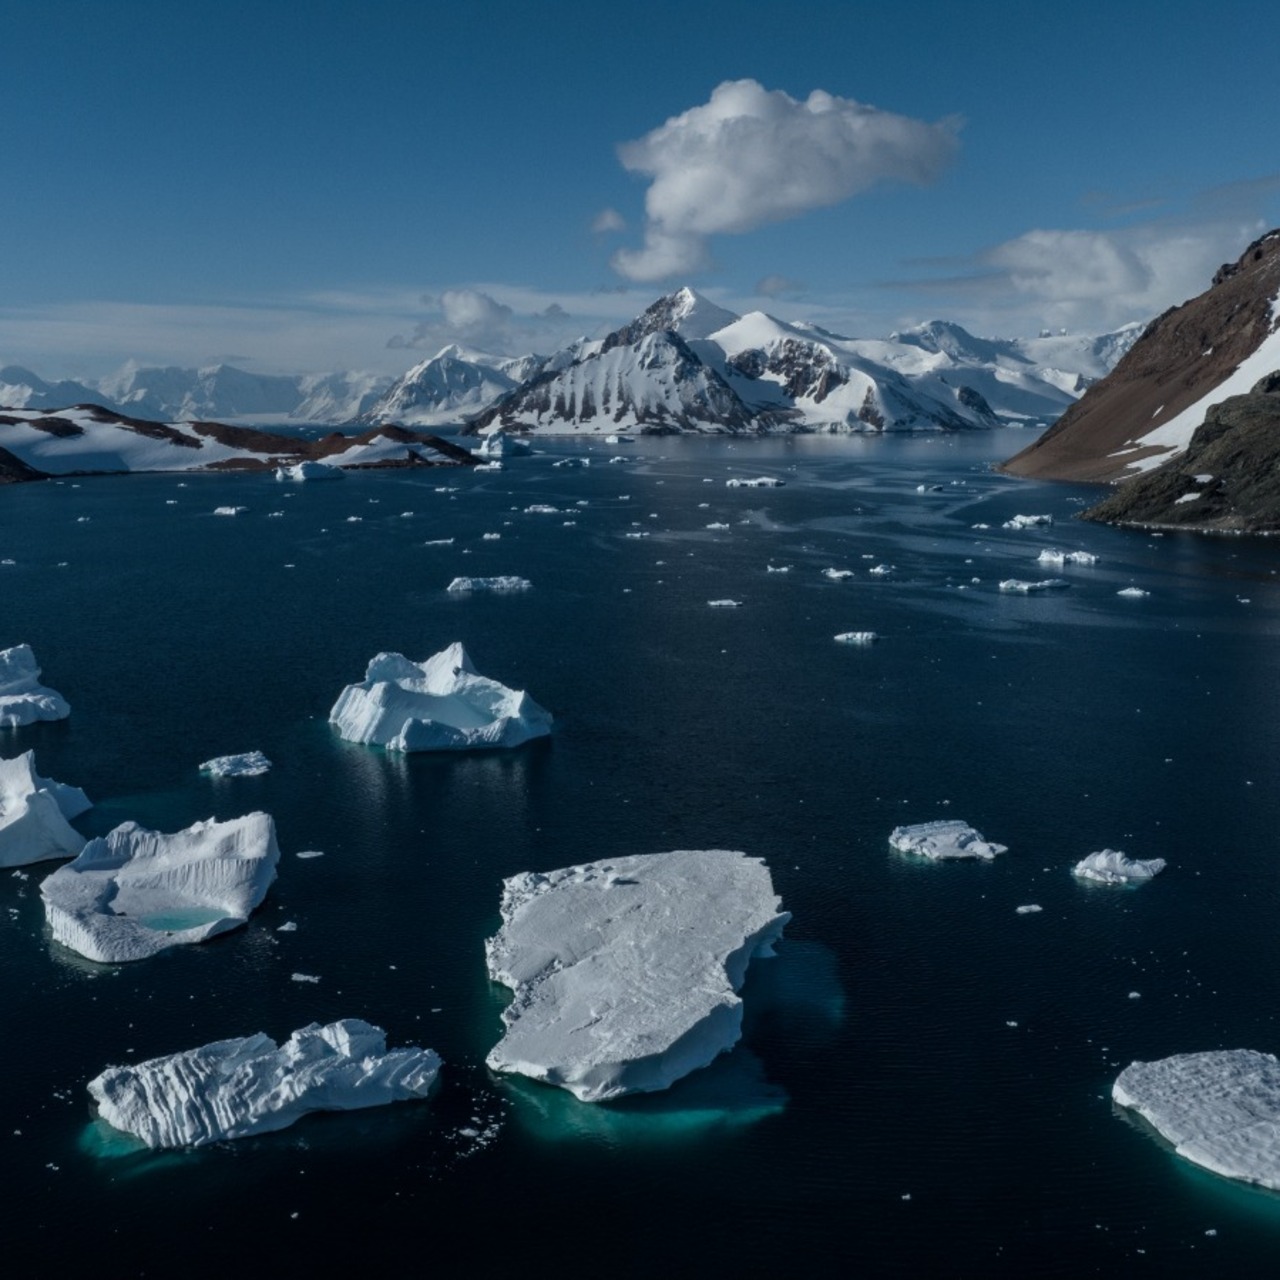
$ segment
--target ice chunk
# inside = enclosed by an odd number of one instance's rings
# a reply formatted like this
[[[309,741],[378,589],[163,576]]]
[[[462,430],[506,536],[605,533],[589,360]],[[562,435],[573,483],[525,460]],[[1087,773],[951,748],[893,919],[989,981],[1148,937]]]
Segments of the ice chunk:
[[[708,600],[709,607],[716,608],[737,608],[741,607],[743,602],[731,599]]]
[[[271,770],[271,763],[261,751],[250,752],[230,755],[210,759],[199,766],[199,771],[216,777],[259,776]]]
[[[1017,514],[1009,520],[1004,522],[1002,527],[1006,529],[1021,530],[1038,526],[1048,526],[1054,523],[1053,516],[1048,514],[1029,515]]]
[[[39,683],[41,671],[29,644],[20,645],[0,651],[0,728],[20,727],[39,721],[49,721],[67,718],[71,709],[61,695]]]
[[[853,570],[830,567],[822,570],[822,575],[827,578],[834,581],[840,581],[851,578],[855,576]]]
[[[852,631],[835,635],[834,640],[840,643],[852,645],[869,645],[877,641],[877,633],[870,631]]]
[[[273,821],[267,813],[257,812],[225,822],[206,820],[174,834],[158,833],[127,821],[106,836],[88,842],[74,861],[56,870],[40,886],[46,914],[54,939],[91,960],[112,964],[146,958],[176,945],[199,942],[242,925],[263,899],[275,876],[279,855]]]
[[[85,846],[86,840],[67,821],[86,811],[91,805],[84,792],[78,788],[44,778],[36,773],[33,750],[18,756],[0,760],[0,867],[15,867],[49,859],[73,857]]]
[[[108,1068],[87,1085],[102,1119],[117,1129],[130,1133],[152,1148],[198,1147],[220,1141],[287,1128],[307,1112],[352,1110],[427,1096],[442,1063],[433,1050],[409,1047],[387,1052],[385,1031],[359,1019],[343,1019],[324,1026],[314,1023],[295,1032],[282,1047],[265,1034],[225,1040],[131,1065]]]
[[[1073,867],[1072,874],[1079,878],[1109,884],[1141,883],[1151,879],[1167,866],[1165,859],[1131,860],[1122,852],[1106,849],[1089,855]]]
[[[1017,579],[1007,579],[999,582],[999,590],[1006,593],[1029,594],[1066,588],[1070,585],[1065,579],[1052,578],[1033,582]]]
[[[890,845],[897,851],[918,854],[933,860],[960,858],[992,859],[999,854],[1007,851],[1007,846],[985,840],[979,832],[961,820],[937,820],[929,822],[895,828],[889,838]]]
[[[1060,567],[1068,565],[1091,566],[1097,564],[1098,556],[1084,551],[1063,551],[1059,549],[1045,549],[1040,552],[1037,558],[1038,563],[1054,565]]]
[[[582,468],[590,466],[590,459],[579,456],[570,456],[558,460],[551,465],[555,468]]]
[[[725,481],[727,487],[746,487],[750,488],[783,487],[785,482],[777,478],[765,476],[750,479],[742,478],[731,478]]]
[[[881,563],[872,567],[867,571],[874,576],[887,576],[893,572],[895,566],[885,563]]]
[[[1042,912],[1043,908],[1038,904],[1021,905],[1015,908],[1016,914],[1033,914]]]
[[[223,505],[215,508],[213,514],[221,516],[236,516],[249,510],[246,506]]]
[[[1213,1172],[1280,1191],[1280,1064],[1274,1055],[1252,1050],[1237,1049],[1175,1055],[1151,1062],[1135,1061],[1121,1073],[1112,1087],[1113,1101],[1136,1111],[1173,1145],[1178,1155]]]
[[[485,437],[475,451],[477,455],[490,459],[498,459],[532,454],[532,450],[529,444],[501,431],[494,431]]]
[[[700,850],[633,856],[508,878],[504,883],[500,931],[485,944],[489,975],[515,992],[503,1016],[505,1034],[485,1060],[491,1068],[557,1084],[585,1102],[660,1090],[732,1047],[741,1035],[742,1002],[737,995],[752,957],[769,955],[787,921],[763,861],[732,850]]]
[[[294,465],[283,466],[276,469],[275,475],[276,481],[302,482],[345,479],[344,473],[337,467],[317,461],[305,460]]]
[[[364,682],[345,687],[330,713],[330,720],[344,739],[400,751],[455,750],[514,747],[550,732],[553,717],[522,691],[514,690],[477,673],[461,643],[456,643],[418,664],[397,653],[380,653],[369,662]]]
[[[1145,598],[1151,595],[1149,591],[1136,587],[1131,586],[1117,591],[1117,596],[1124,598]]]
[[[448,584],[447,591],[451,593],[488,592],[516,592],[530,590],[532,585],[529,580],[516,576],[495,576],[493,577],[456,577]]]
[[[539,504],[532,504],[524,509],[525,513],[530,514],[555,514],[559,513],[559,508],[551,505],[538,503]]]
[[[730,528],[729,524],[724,522],[712,522],[705,525],[706,529],[718,531],[721,530],[726,530]]]

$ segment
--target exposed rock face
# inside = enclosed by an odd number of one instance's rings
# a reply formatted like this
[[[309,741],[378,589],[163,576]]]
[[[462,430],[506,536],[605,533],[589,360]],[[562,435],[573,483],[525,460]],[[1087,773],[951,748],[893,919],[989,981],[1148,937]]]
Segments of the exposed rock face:
[[[1004,464],[1002,469],[1016,475],[1078,481],[1113,481],[1131,472],[1133,465],[1185,444],[1186,440],[1149,443],[1146,438],[1213,393],[1275,331],[1275,300],[1280,287],[1280,231],[1273,231],[1252,244],[1236,263],[1221,267],[1210,290],[1156,318],[1111,373],[1094,385],[1036,442]]]
[[[1203,424],[1195,432],[1185,453],[1155,470],[1123,482],[1109,497],[1083,514],[1086,519],[1124,524],[1173,526],[1210,530],[1258,532],[1280,530],[1280,371],[1261,380],[1248,394],[1233,396],[1210,407]]]

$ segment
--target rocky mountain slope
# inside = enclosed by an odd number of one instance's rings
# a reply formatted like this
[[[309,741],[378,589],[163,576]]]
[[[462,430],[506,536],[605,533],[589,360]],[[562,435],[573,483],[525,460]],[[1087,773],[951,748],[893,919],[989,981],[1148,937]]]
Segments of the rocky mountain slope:
[[[1037,441],[1004,464],[1003,470],[1015,475],[1081,481],[1114,481],[1162,466],[1179,467],[1211,405],[1230,396],[1244,394],[1280,366],[1277,296],[1280,292],[1280,231],[1273,231],[1251,244],[1236,263],[1223,264],[1206,292],[1156,318],[1106,378],[1092,387]]]

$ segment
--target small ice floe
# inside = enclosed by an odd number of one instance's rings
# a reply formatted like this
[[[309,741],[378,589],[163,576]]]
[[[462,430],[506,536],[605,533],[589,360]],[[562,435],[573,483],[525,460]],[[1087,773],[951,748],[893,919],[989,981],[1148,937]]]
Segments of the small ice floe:
[[[851,631],[834,635],[835,642],[850,645],[871,645],[877,640],[877,633],[873,631]]]
[[[1058,549],[1045,549],[1040,552],[1036,562],[1061,567],[1068,565],[1089,566],[1097,564],[1098,557],[1094,554],[1083,551],[1065,551]]]
[[[505,593],[526,591],[531,589],[532,583],[527,579],[521,577],[508,575],[489,577],[456,577],[449,584],[446,590],[451,593],[458,594],[476,592],[486,592]]]
[[[422,545],[427,547],[436,546],[449,546],[453,545],[455,541],[455,537],[450,537],[426,541]]]
[[[40,684],[41,669],[30,646],[25,643],[0,651],[0,728],[22,727],[40,721],[52,721],[68,718],[71,708],[59,693]]]
[[[272,767],[271,763],[261,751],[250,752],[230,755],[213,758],[200,764],[198,771],[216,777],[233,777],[256,776],[267,773]]]
[[[312,859],[325,856],[323,851],[315,850],[307,850],[303,851],[299,851],[295,856],[300,859]]]
[[[0,867],[12,868],[50,859],[73,857],[84,847],[85,839],[71,827],[68,820],[77,817],[92,806],[82,789],[41,777],[35,770],[34,752],[29,750],[18,756],[0,760]]]
[[[1107,849],[1086,856],[1072,868],[1072,874],[1078,878],[1101,883],[1115,885],[1146,882],[1165,869],[1168,863],[1164,859],[1130,860],[1123,852]]]
[[[199,1147],[222,1141],[286,1128],[307,1112],[349,1110],[427,1097],[442,1065],[435,1051],[414,1047],[387,1052],[385,1031],[359,1019],[345,1019],[323,1026],[314,1023],[295,1032],[283,1047],[264,1034],[218,1041],[198,1048],[126,1066],[109,1067],[87,1086],[105,1123],[138,1138],[150,1148]]]
[[[729,599],[708,600],[708,606],[712,608],[738,608],[742,606],[743,601]]]
[[[746,487],[750,488],[783,487],[785,482],[774,477],[762,476],[755,478],[731,478],[725,481],[727,487]]]
[[[240,506],[224,505],[214,509],[213,514],[220,516],[236,516],[249,510],[246,506]]]
[[[1039,904],[1027,904],[1021,905],[1015,908],[1016,914],[1030,914],[1039,913],[1043,910]]]
[[[338,467],[312,460],[305,460],[297,464],[279,467],[275,472],[275,480],[283,482],[303,482],[344,479],[345,475]]]
[[[1271,1054],[1242,1048],[1175,1055],[1150,1062],[1135,1061],[1122,1071],[1111,1088],[1115,1103],[1136,1111],[1173,1145],[1177,1155],[1214,1173],[1280,1191],[1280,1083],[1280,1062]]]
[[[942,484],[929,484],[921,483],[916,486],[917,493],[934,492],[939,492],[944,490]]]
[[[298,927],[295,921],[287,921],[278,926],[276,930],[278,932],[296,932]]]
[[[647,531],[630,531],[624,533],[624,537],[630,539],[637,539],[648,538],[651,534]]]
[[[989,530],[991,526],[986,523],[976,523],[970,526],[974,530]]]
[[[500,532],[487,532],[482,535],[482,540],[492,541],[495,540],[500,540],[502,536]]]
[[[842,581],[854,577],[854,571],[847,569],[839,569],[832,567],[821,570],[823,576],[834,581]]]
[[[726,530],[730,527],[728,523],[720,522],[710,522],[705,527],[709,530]]]
[[[933,860],[964,858],[990,860],[1007,850],[1007,846],[985,840],[978,831],[961,820],[937,820],[920,824],[901,826],[894,829],[889,838],[890,846],[901,852],[917,854]]]
[[[556,468],[581,468],[590,466],[590,459],[584,457],[574,456],[569,456],[553,462],[552,466]]]
[[[345,523],[358,523],[363,521],[363,517],[355,515],[346,517]]]
[[[300,983],[317,984],[321,981],[320,976],[297,972],[291,973],[291,981]]]
[[[774,565],[770,564],[766,566],[766,571],[772,573],[787,573],[791,571],[792,565]]]
[[[1001,592],[1019,594],[1029,594],[1066,588],[1070,585],[1065,579],[1052,578],[1033,582],[1019,579],[1008,579],[999,581],[998,588]]]
[[[882,563],[871,567],[868,571],[870,575],[882,577],[887,576],[894,571],[894,566],[886,563]]]
[[[1134,599],[1145,598],[1149,596],[1151,592],[1137,587],[1132,586],[1120,590],[1116,593],[1118,597]]]
[[[504,466],[503,462],[499,460],[494,460],[488,462],[476,464],[472,469],[476,472],[494,472],[503,470]]]
[[[523,509],[526,514],[559,514],[559,509],[554,506],[546,504],[533,504]]]
[[[622,455],[614,455],[609,460],[609,464],[623,464],[630,463],[635,460]]]
[[[1039,526],[1050,526],[1055,522],[1051,514],[1036,514],[1030,515],[1018,514],[1003,523],[1002,528],[1013,530],[1022,530]]]

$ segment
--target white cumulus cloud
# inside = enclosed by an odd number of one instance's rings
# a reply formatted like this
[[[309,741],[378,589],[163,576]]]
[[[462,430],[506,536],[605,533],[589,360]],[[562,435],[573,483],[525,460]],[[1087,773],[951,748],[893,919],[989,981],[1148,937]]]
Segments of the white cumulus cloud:
[[[927,123],[815,89],[803,102],[746,79],[719,84],[707,103],[685,111],[643,137],[618,148],[624,168],[652,179],[645,199],[646,219],[643,248],[618,250],[611,261],[616,271],[631,280],[650,281],[697,269],[708,261],[707,237],[717,234],[739,234],[843,201],[881,181],[929,182],[955,154],[957,121]]]

